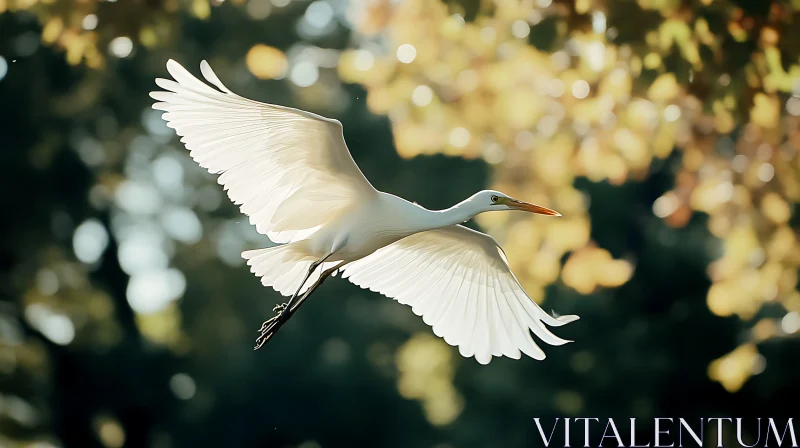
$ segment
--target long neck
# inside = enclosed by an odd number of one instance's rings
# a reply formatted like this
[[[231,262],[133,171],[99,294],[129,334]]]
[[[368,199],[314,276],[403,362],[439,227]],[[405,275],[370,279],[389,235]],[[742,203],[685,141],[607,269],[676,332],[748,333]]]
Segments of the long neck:
[[[446,227],[453,225],[460,224],[474,217],[477,213],[474,207],[469,204],[467,199],[447,209],[432,211],[427,209],[424,218],[420,223],[420,231]]]

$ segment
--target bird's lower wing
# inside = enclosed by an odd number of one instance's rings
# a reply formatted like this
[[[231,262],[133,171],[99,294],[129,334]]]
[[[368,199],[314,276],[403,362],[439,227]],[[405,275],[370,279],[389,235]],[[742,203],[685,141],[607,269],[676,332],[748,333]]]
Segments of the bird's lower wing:
[[[202,75],[219,90],[199,80],[171,59],[166,66],[175,81],[157,78],[156,82],[163,90],[149,94],[157,101],[152,108],[164,111],[163,117],[177,133],[195,161],[212,173],[220,175],[218,181],[225,186],[229,196],[250,219],[259,232],[276,242],[289,242],[301,239],[360,200],[377,193],[355,164],[344,141],[341,122],[287,107],[261,103],[236,95],[223,85],[205,61],[201,65]]]
[[[345,267],[342,275],[356,285],[381,293],[411,307],[414,313],[423,317],[424,321],[433,327],[433,331],[451,345],[457,346],[464,357],[475,357],[479,363],[487,364],[493,356],[506,356],[518,359],[521,352],[535,359],[544,359],[545,355],[531,336],[531,332],[549,345],[560,345],[569,342],[554,335],[545,325],[560,326],[578,319],[578,316],[553,317],[542,310],[526,293],[510,270],[503,252],[491,236],[460,226],[451,226],[409,236]]]

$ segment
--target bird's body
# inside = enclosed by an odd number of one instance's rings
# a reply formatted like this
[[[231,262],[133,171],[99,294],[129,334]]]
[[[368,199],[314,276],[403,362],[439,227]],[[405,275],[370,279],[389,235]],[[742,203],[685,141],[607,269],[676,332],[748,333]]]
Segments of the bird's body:
[[[369,255],[378,249],[419,231],[427,230],[425,218],[434,213],[394,195],[380,192],[373,198],[358,204],[335,218],[326,226],[308,237],[310,255],[320,258],[331,252],[330,261],[352,262]]]
[[[518,201],[496,191],[484,190],[446,210],[432,211],[401,198],[375,189],[361,173],[346,147],[340,122],[303,111],[254,101],[238,96],[225,87],[205,62],[200,66],[205,79],[220,90],[209,87],[172,60],[166,66],[176,81],[158,79],[156,83],[167,91],[151,92],[170,127],[174,127],[196,162],[218,176],[231,198],[250,219],[258,231],[270,237],[278,246],[247,251],[242,254],[262,283],[291,298],[277,316],[264,323],[258,348],[276,332],[326,277],[337,272],[359,286],[382,293],[412,307],[436,333],[467,356],[487,364],[493,355],[519,358],[521,352],[540,360],[544,354],[531,337],[531,331],[552,346],[569,342],[553,335],[544,325],[557,326],[576,320],[577,316],[552,317],[532,301],[511,272],[501,248],[492,237],[458,225],[485,211],[520,210],[547,215],[559,214],[546,208]]]
[[[382,191],[370,200],[360,203],[333,219],[323,228],[308,237],[309,255],[320,258],[330,253],[329,261],[337,261],[352,262],[371,254],[377,250],[415,233],[458,224],[466,221],[471,217],[466,209],[457,206],[443,211],[433,211],[394,195]]]

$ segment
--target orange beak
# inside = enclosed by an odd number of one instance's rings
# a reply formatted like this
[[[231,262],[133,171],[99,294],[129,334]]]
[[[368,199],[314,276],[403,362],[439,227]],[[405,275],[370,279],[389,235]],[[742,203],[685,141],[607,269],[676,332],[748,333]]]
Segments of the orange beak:
[[[512,199],[509,200],[507,205],[511,208],[517,210],[538,214],[550,216],[563,216],[558,212],[548,208],[533,204]]]

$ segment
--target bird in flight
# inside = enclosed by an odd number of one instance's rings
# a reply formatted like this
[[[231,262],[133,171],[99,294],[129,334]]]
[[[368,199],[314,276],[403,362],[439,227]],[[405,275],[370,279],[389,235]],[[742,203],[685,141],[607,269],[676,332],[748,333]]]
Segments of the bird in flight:
[[[502,249],[492,237],[460,225],[483,212],[516,210],[550,216],[561,216],[557,211],[518,200],[498,191],[484,190],[447,209],[433,211],[373,187],[358,168],[345,143],[341,122],[297,109],[258,102],[236,95],[222,83],[205,60],[201,64],[201,72],[208,84],[201,81],[172,59],[165,66],[174,80],[155,79],[162,91],[151,92],[154,109],[164,111],[163,119],[175,130],[195,161],[217,177],[231,199],[258,230],[279,245],[242,252],[242,256],[260,281],[290,299],[275,308],[276,315],[262,324],[255,349],[262,347],[328,277],[337,273],[362,288],[378,292],[411,307],[446,343],[458,347],[461,354],[487,365],[493,356],[545,358],[545,354],[533,339],[531,332],[547,344],[560,345],[570,342],[554,335],[546,326],[561,326],[578,319],[578,315],[551,317],[530,298],[512,272]]]

